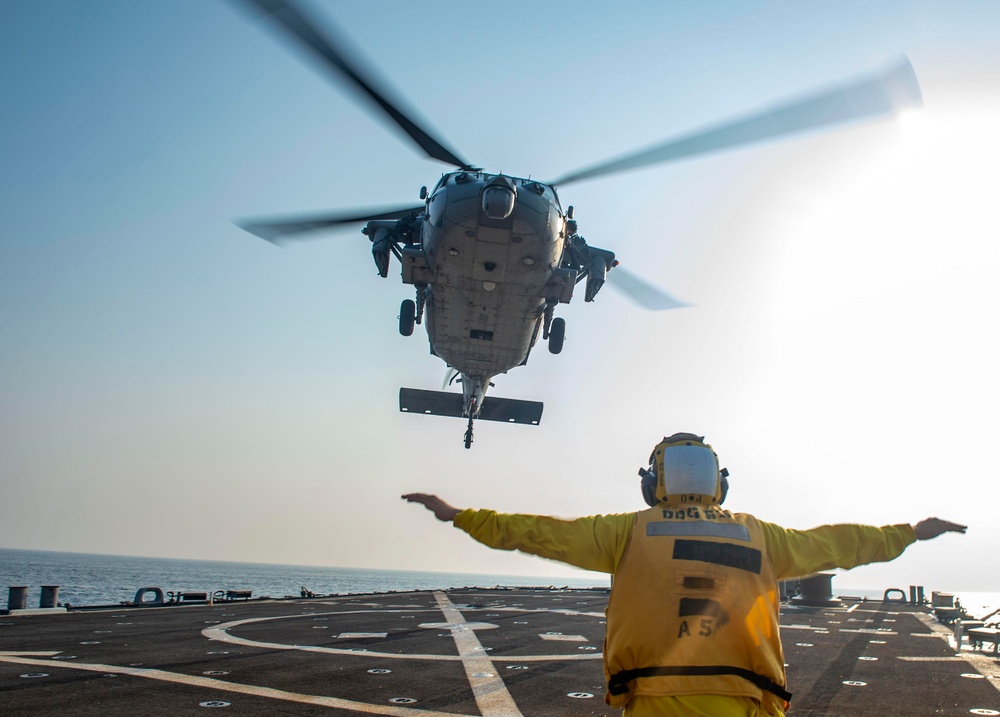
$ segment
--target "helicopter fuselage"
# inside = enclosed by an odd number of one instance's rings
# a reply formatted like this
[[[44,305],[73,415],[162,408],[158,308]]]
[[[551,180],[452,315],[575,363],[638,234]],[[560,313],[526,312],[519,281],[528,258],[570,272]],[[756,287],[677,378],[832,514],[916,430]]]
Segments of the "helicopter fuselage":
[[[488,384],[489,378],[524,364],[544,324],[546,307],[571,301],[578,271],[561,266],[567,241],[566,218],[553,187],[535,181],[479,172],[446,173],[427,197],[425,207],[401,252],[402,282],[416,286],[419,302],[426,302],[426,327],[432,353],[462,374],[463,380]],[[372,221],[366,231],[375,243],[392,222]]]
[[[566,292],[552,280],[559,267],[565,241],[565,220],[553,188],[512,178],[501,186],[496,175],[459,173],[445,176],[430,196],[422,229],[423,250],[434,279],[427,287],[427,330],[432,352],[468,377],[483,380],[525,363],[540,328],[547,298],[558,298]],[[490,191],[502,194],[515,193],[507,217],[502,195],[494,204],[502,205],[489,217],[486,194]],[[569,287],[567,302],[571,297],[576,275],[564,270],[562,277]]]

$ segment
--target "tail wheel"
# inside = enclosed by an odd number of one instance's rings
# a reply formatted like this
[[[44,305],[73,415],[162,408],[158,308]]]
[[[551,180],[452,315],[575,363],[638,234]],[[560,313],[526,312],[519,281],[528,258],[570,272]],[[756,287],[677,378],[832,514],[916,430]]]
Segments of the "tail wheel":
[[[401,335],[406,336],[412,335],[414,328],[416,312],[416,306],[414,301],[407,299],[401,303],[399,318],[399,330]]]
[[[559,354],[562,350],[565,337],[565,328],[566,324],[564,319],[560,317],[553,320],[550,329],[548,341],[548,345],[549,351],[553,354]]]

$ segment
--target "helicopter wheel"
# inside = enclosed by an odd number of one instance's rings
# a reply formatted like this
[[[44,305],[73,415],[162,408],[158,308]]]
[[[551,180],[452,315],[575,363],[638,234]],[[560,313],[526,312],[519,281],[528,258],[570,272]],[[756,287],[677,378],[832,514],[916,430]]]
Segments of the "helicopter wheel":
[[[566,324],[564,319],[560,317],[553,320],[550,329],[548,340],[548,347],[551,354],[558,354],[561,352],[565,338],[565,328]]]
[[[403,301],[400,308],[399,321],[399,330],[401,335],[406,336],[412,335],[414,328],[416,312],[415,301],[407,299]]]
[[[464,437],[464,446],[466,449],[470,449],[473,441],[473,419],[470,417],[468,425],[467,430]]]

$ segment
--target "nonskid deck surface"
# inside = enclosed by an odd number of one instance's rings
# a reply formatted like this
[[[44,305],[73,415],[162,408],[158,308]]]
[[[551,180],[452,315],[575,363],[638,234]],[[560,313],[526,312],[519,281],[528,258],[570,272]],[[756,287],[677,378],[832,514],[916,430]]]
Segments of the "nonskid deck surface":
[[[402,717],[556,715],[617,715],[605,703],[601,659],[607,590],[457,589],[453,590],[159,608],[93,610],[57,615],[0,617],[0,711],[5,715],[194,715],[214,708],[247,715],[398,715]],[[833,608],[783,607],[781,622],[794,715],[1000,715],[1000,663],[992,654],[965,650],[957,658],[949,634],[922,610],[878,602],[856,602]]]

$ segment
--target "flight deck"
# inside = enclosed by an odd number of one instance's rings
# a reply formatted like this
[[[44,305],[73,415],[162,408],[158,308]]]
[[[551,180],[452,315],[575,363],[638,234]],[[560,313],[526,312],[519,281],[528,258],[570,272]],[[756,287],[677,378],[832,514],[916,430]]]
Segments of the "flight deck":
[[[274,600],[248,600],[212,604],[72,610],[67,612],[0,616],[0,711],[5,715],[100,715],[104,717],[156,715],[202,715],[206,709],[244,715],[393,715],[401,717],[556,715],[614,715],[620,712],[605,706],[601,659],[607,589],[465,589]],[[1000,715],[1000,661],[991,649],[956,648],[953,634],[924,607],[878,601],[848,601],[830,607],[782,606],[781,621],[794,715],[870,717],[893,715]]]

